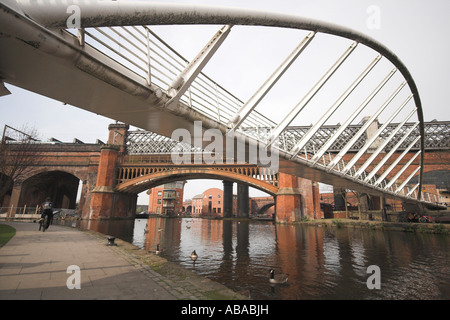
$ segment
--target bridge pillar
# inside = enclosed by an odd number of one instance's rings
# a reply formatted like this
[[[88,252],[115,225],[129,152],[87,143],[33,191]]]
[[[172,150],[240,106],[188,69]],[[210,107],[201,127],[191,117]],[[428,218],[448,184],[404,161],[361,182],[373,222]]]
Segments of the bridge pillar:
[[[233,182],[229,181],[223,181],[223,190],[224,188],[223,197],[223,218],[230,218],[232,217],[233,205]]]
[[[249,218],[249,189],[248,185],[238,184],[237,187],[237,217],[240,218]]]
[[[283,223],[289,223],[297,221],[301,218],[301,195],[300,190],[298,187],[298,182],[297,177],[292,175],[286,174],[280,172],[278,175],[279,190],[276,196],[276,222]]]
[[[97,176],[96,186],[91,192],[91,201],[89,218],[91,219],[106,218],[111,217],[114,192],[113,188],[114,184],[114,172],[119,150],[119,146],[109,144],[102,146]]]
[[[302,215],[311,219],[318,219],[322,218],[322,214],[320,206],[320,198],[319,185],[317,182],[307,179],[301,178],[297,178],[297,185],[301,192],[301,197]]]
[[[119,151],[122,146],[108,144],[103,146],[102,145],[97,177],[96,185],[91,192],[89,219],[127,218],[130,218],[134,216],[136,209],[136,205],[137,195],[122,194],[114,191],[116,163],[119,155]]]

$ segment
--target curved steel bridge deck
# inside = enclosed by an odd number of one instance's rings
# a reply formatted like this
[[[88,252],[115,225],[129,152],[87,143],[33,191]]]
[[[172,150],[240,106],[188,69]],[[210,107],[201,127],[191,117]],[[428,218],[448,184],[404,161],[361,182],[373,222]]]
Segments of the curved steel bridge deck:
[[[231,8],[123,1],[42,1],[2,0],[0,7],[0,46],[0,76],[3,81],[108,117],[169,137],[178,128],[195,135],[195,121],[201,121],[203,131],[213,128],[250,146],[258,146],[279,154],[279,171],[344,188],[422,203],[421,191],[425,137],[422,104],[414,80],[406,67],[395,54],[378,42],[356,31],[320,21],[289,15]],[[247,101],[241,100],[202,72],[204,68],[220,50],[239,26],[274,27],[299,30],[295,46],[287,51],[269,76],[261,82]],[[192,61],[187,61],[152,30],[152,25],[222,25]],[[387,170],[397,173],[394,179],[376,178],[379,166],[367,173],[367,168],[377,155],[383,154],[386,160],[400,150],[416,150],[415,156],[402,168],[393,167]],[[303,71],[291,88],[281,88],[281,96],[273,97],[277,86],[299,63]],[[420,164],[407,178],[402,174],[416,158]],[[370,148],[372,155],[364,164],[355,164]],[[335,115],[340,115],[341,123],[335,126],[329,124]],[[344,156],[357,149],[352,159],[344,162]],[[419,182],[411,187],[408,183],[417,174]],[[285,103],[286,95],[297,101],[291,105]],[[297,123],[307,120],[312,125],[300,127]],[[310,119],[306,111],[310,108],[315,116]],[[199,147],[207,147],[208,141],[201,140]],[[272,100],[263,105],[270,95]],[[243,48],[234,48],[244,54]],[[378,121],[384,124],[373,127]]]

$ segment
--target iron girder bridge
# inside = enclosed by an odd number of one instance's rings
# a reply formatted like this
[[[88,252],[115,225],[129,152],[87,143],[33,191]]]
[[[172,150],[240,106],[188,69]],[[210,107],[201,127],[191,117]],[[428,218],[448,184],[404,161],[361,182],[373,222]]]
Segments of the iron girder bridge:
[[[127,137],[127,153],[135,155],[141,154],[145,155],[154,154],[170,154],[188,148],[190,153],[202,152],[206,150],[192,145],[185,145],[181,142],[153,132],[138,129],[129,131]],[[442,150],[450,150],[450,121],[434,121],[424,123],[425,138],[424,141],[425,151]],[[397,148],[398,152],[409,148],[411,152],[421,150],[419,141],[410,148],[411,142],[417,139],[419,132],[415,123],[406,123],[403,127],[401,132],[397,132],[397,137],[389,141],[385,147],[385,152],[392,150],[395,146],[405,135],[412,127],[416,128]],[[306,149],[311,150],[318,146],[322,145],[341,127],[338,125],[327,125],[320,128],[307,144]],[[337,153],[347,144],[351,137],[361,129],[362,124],[357,124],[346,127],[346,133],[340,137],[340,139],[334,142],[328,150],[329,153]],[[295,138],[294,142],[300,140],[311,128],[311,126],[292,126],[285,129],[292,133]],[[348,152],[358,152],[365,144],[367,139],[367,135],[363,135],[352,147]],[[398,124],[389,124],[380,135],[380,139],[384,140],[392,134]],[[246,131],[255,130],[249,127]]]
[[[194,135],[196,121],[201,121],[204,130],[215,128],[249,145],[261,145],[279,152],[279,171],[292,174],[338,187],[416,202],[424,202],[421,193],[425,136],[422,104],[417,87],[409,71],[396,55],[383,45],[359,32],[321,21],[290,15],[232,8],[124,1],[48,1],[2,0],[0,7],[0,46],[0,76],[3,81],[101,115],[168,137],[177,129],[183,128]],[[286,51],[267,78],[263,80],[245,102],[203,72],[210,60],[221,53],[220,47],[230,39],[234,31],[243,32],[242,26],[270,27],[294,30],[297,43]],[[194,58],[188,61],[152,30],[158,25],[219,25],[218,30]],[[394,156],[398,157],[386,171],[379,172],[381,165],[366,171],[377,156],[383,156],[383,162]],[[275,97],[279,86],[292,70],[296,70],[291,89],[282,85],[281,96]],[[395,165],[411,149],[417,150],[411,160],[400,168]],[[419,164],[406,178],[402,174],[417,160]],[[330,128],[330,122],[339,114],[339,125]],[[354,148],[358,150],[350,160],[343,160]],[[371,155],[367,161],[360,163],[361,157],[369,151]],[[306,127],[299,127],[297,123],[306,120],[312,123]],[[409,181],[418,174],[417,185],[408,185]],[[384,124],[375,127],[370,137],[366,133],[378,122]],[[389,181],[385,178],[389,172],[397,172]],[[288,95],[294,98],[291,106],[285,99]],[[208,144],[203,141],[195,147],[204,148]],[[2,94],[9,93],[2,83]],[[234,48],[244,55],[246,50]]]

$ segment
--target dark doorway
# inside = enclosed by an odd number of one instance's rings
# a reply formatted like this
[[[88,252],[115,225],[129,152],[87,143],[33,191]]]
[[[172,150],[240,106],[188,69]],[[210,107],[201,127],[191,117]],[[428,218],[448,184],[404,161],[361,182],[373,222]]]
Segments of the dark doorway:
[[[26,205],[31,207],[39,205],[44,201],[46,197],[50,197],[52,199],[55,208],[74,209],[76,208],[76,200],[79,183],[79,179],[71,174],[60,171],[50,171],[48,172],[40,173],[24,181],[22,185],[22,189],[19,204],[20,207]]]

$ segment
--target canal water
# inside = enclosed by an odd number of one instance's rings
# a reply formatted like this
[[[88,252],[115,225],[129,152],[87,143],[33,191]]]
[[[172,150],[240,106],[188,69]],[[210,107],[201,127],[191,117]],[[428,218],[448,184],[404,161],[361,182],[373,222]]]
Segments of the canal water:
[[[364,229],[275,224],[271,222],[226,220],[149,218],[130,221],[92,222],[81,227],[91,229],[129,241],[145,250],[155,252],[158,243],[162,251],[161,256],[186,268],[220,283],[253,299],[274,300],[329,299],[450,299],[450,235],[441,235]],[[288,284],[280,285],[269,284],[269,268],[278,273],[289,274]],[[190,254],[195,249],[199,257],[195,264],[190,260]],[[367,283],[373,284],[378,282],[381,289],[369,289]],[[379,267],[379,272],[370,271],[369,265]]]

